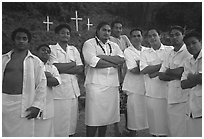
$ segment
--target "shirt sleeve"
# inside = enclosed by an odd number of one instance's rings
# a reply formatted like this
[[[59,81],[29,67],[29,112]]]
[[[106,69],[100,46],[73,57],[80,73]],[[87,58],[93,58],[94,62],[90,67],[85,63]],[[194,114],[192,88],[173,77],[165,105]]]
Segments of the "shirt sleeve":
[[[84,57],[84,59],[87,64],[92,67],[96,67],[97,64],[100,59],[100,58],[96,56],[96,49],[94,45],[89,42],[85,42],[83,46],[82,52]]]
[[[116,43],[114,43],[116,51],[116,55],[120,56],[120,57],[124,58],[124,56],[123,52],[120,48]]]
[[[51,51],[50,58],[50,62],[53,63],[59,63],[57,56],[57,50],[51,45],[50,44]]]
[[[33,104],[31,105],[38,108],[42,110],[44,107],[46,103],[46,98],[47,92],[46,87],[47,89],[47,82],[46,77],[44,72],[45,70],[45,68],[42,62],[39,62],[33,66],[38,66],[36,67],[35,76],[35,83],[36,87],[35,92],[36,93]]]
[[[55,77],[58,81],[60,86],[61,82],[61,77],[58,70],[57,69],[54,65],[52,65],[53,73],[52,72],[54,78]]]
[[[188,62],[189,61],[185,60],[184,67],[184,72],[182,74],[181,81],[184,80],[186,80],[189,72],[188,69]],[[188,58],[188,60],[189,60],[189,59]]]
[[[126,63],[128,70],[132,69],[138,66],[137,65],[135,58],[134,60],[134,57],[128,49],[125,49],[124,54]]]
[[[83,65],[83,63],[82,63],[79,51],[78,52],[77,48],[74,47],[74,52],[76,61],[76,65]]]
[[[148,66],[146,58],[146,51],[145,49],[142,53],[141,51],[141,54],[140,57],[141,55],[140,60],[140,69],[141,71],[146,67]]]
[[[169,57],[168,56],[171,56],[169,55],[167,56],[166,57],[165,55],[164,61],[163,61],[160,69],[159,72],[164,72],[168,69],[166,68],[169,68]]]

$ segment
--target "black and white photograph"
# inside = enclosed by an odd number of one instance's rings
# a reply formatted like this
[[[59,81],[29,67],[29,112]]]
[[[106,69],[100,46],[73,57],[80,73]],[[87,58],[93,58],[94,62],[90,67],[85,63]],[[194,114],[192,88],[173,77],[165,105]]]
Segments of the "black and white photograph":
[[[181,1],[176,2],[166,1],[72,1],[30,1],[24,2],[2,1],[2,75],[2,137],[202,137],[202,1],[193,1],[189,2]]]

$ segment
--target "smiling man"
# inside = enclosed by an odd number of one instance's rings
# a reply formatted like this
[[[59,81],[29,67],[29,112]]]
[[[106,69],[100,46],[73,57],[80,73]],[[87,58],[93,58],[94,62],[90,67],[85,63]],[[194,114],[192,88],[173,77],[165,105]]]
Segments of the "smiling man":
[[[83,71],[83,65],[81,60],[80,55],[76,47],[73,46],[68,44],[70,40],[71,34],[71,29],[69,25],[67,24],[60,24],[55,28],[55,32],[57,40],[58,41],[56,45],[50,45],[51,51],[50,57],[50,61],[56,66],[60,74],[62,83],[58,86],[54,88],[54,104],[55,108],[54,122],[55,136],[60,136],[62,137],[71,136],[75,134],[78,116],[78,98],[80,94],[80,91],[76,75],[82,73]]]

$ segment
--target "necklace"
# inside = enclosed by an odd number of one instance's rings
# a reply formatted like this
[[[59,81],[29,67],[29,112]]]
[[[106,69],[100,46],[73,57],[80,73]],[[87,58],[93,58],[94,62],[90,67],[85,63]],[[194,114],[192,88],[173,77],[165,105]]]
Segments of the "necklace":
[[[100,47],[104,53],[104,55],[105,53],[106,55],[105,50],[100,43],[96,37],[95,36],[96,44],[100,46]],[[108,43],[110,51],[110,56],[112,52],[112,48],[110,44]]]

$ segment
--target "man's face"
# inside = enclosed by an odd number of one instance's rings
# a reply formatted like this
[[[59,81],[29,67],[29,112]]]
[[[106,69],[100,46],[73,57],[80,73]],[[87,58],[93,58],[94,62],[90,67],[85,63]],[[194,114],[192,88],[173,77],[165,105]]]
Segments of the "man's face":
[[[185,41],[185,42],[187,49],[188,50],[190,54],[195,55],[199,53],[202,48],[202,44],[201,41],[200,41],[195,37],[191,37],[189,38]]]
[[[49,59],[51,51],[50,48],[49,48],[46,46],[42,46],[38,51],[38,56],[43,62],[47,62],[48,58]]]
[[[58,36],[58,38],[60,42],[63,42],[68,43],[68,42],[70,39],[70,32],[67,28],[63,28],[59,31]]]
[[[183,37],[182,33],[178,30],[177,29],[173,29],[170,33],[170,39],[173,46],[175,47],[180,45],[183,44]]]
[[[118,23],[115,23],[112,29],[112,33],[117,37],[121,37],[120,36],[122,32],[122,24]]]
[[[130,37],[132,43],[141,43],[143,39],[142,35],[140,31],[134,31],[131,33],[131,37],[130,35],[131,39]]]
[[[15,44],[15,49],[22,51],[25,50],[29,49],[28,37],[26,33],[22,32],[17,32],[17,33],[14,40]]]
[[[159,34],[158,33],[155,29],[152,29],[148,31],[148,40],[151,46],[157,45],[161,43]]]
[[[109,25],[106,25],[102,26],[98,32],[98,36],[100,40],[108,40],[110,38],[111,30],[110,26]]]

